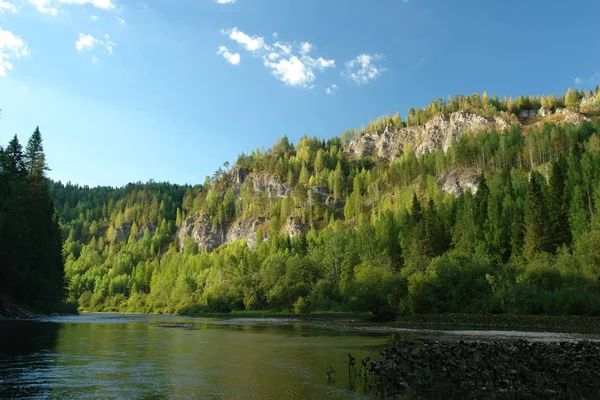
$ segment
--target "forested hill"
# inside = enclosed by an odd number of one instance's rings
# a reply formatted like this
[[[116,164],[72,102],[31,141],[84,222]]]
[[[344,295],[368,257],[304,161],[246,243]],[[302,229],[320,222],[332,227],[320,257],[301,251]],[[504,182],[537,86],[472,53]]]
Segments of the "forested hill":
[[[90,188],[54,183],[51,189],[62,223],[70,298],[91,311],[182,312],[246,310],[369,311],[385,317],[399,313],[488,312],[600,315],[600,214],[600,89],[593,92],[568,91],[565,95],[503,99],[478,94],[435,101],[423,109],[409,109],[405,120],[398,114],[381,118],[327,140],[305,137],[294,145],[284,136],[271,149],[240,156],[231,168],[226,164],[200,186],[180,186],[163,183],[131,184],[123,188]]]

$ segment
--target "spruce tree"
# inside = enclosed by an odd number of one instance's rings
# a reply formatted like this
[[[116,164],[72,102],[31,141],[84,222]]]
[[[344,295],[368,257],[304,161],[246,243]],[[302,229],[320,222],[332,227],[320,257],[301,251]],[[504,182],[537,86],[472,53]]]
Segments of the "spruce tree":
[[[543,193],[541,180],[545,178],[537,172],[532,172],[531,175],[526,198],[524,222],[525,226],[524,245],[523,254],[527,260],[531,260],[538,252],[550,251],[550,242],[548,226],[548,214],[546,200]]]
[[[549,182],[548,210],[549,218],[549,237],[550,241],[549,245],[552,252],[556,252],[560,246],[565,245],[569,246],[571,242],[571,234],[569,222],[568,207],[565,194],[566,161],[562,156],[557,162],[553,164],[552,171]]]

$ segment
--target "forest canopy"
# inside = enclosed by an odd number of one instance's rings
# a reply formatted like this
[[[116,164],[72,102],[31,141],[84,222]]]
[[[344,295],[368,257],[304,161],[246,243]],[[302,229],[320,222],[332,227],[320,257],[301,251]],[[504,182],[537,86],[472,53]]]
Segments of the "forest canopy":
[[[383,317],[403,313],[443,313],[448,312],[600,315],[600,231],[600,143],[599,130],[600,90],[587,93],[569,90],[565,95],[503,99],[486,95],[460,96],[446,101],[436,100],[424,109],[410,110],[405,121],[398,114],[377,119],[365,127],[328,140],[305,137],[293,145],[284,135],[271,149],[240,156],[232,168],[220,169],[200,186],[181,186],[165,183],[131,184],[121,188],[91,188],[57,182],[50,186],[62,223],[70,299],[86,310],[144,312],[227,312],[232,310],[367,311]],[[394,161],[345,158],[342,148],[362,132],[381,130],[388,125],[405,126],[421,124],[438,113],[465,111],[482,114],[506,113],[516,120],[520,111],[544,108],[555,110],[563,107],[590,116],[594,122],[579,124],[544,122],[522,128],[516,125],[504,131],[466,132],[447,150],[417,155],[408,151]],[[243,239],[207,252],[189,236],[180,241],[178,231],[186,221],[192,221],[203,215],[213,230],[229,226],[236,221],[259,221],[251,249]],[[476,167],[484,171],[476,189],[456,196],[442,191],[436,180],[442,173],[463,167]],[[253,190],[251,181],[238,182],[249,175],[267,177],[291,189],[288,195],[280,196]],[[288,236],[284,227],[291,220],[306,228],[303,234]]]

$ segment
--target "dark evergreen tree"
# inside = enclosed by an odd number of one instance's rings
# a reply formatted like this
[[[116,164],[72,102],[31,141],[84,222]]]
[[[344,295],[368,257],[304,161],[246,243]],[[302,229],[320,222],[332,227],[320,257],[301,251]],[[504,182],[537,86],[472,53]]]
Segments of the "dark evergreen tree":
[[[549,181],[548,206],[549,222],[549,248],[552,252],[556,252],[559,247],[563,245],[571,246],[571,231],[569,223],[569,207],[567,201],[565,190],[566,168],[566,160],[561,156],[558,161],[553,164],[552,171]]]
[[[546,252],[550,250],[549,224],[547,207],[543,192],[542,186],[543,176],[537,172],[532,172],[530,178],[525,205],[524,224],[524,245],[523,254],[527,260],[531,260],[538,252]]]

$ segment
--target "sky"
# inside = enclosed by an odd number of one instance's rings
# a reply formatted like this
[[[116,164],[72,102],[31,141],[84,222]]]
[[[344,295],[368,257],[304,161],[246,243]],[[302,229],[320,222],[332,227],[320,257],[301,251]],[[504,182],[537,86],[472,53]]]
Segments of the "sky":
[[[40,127],[52,179],[92,186],[100,185],[121,186],[130,182],[165,181],[182,184],[199,184],[227,161],[233,164],[240,154],[268,148],[285,133],[293,142],[305,135],[327,139],[384,114],[428,105],[434,98],[485,92],[500,96],[563,93],[570,87],[589,90],[600,83],[600,37],[598,30],[599,0],[548,1],[544,0],[515,0],[493,1],[471,0],[0,0],[0,145],[6,145],[15,133],[24,144],[36,126]]]

